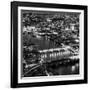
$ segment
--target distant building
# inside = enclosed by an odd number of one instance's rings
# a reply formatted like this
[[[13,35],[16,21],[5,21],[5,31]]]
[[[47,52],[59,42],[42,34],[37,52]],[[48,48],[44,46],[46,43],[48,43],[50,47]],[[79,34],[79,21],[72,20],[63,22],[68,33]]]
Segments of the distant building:
[[[75,24],[70,24],[70,28],[71,30],[75,30]]]
[[[23,30],[23,32],[27,31],[28,32],[33,32],[37,31],[36,27],[34,26],[29,26],[25,27],[24,25]]]

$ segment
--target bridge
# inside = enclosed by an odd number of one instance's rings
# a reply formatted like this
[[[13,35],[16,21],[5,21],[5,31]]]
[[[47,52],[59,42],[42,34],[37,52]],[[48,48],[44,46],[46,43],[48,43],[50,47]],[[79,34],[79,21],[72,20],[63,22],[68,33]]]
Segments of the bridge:
[[[51,49],[41,50],[39,51],[41,56],[41,60],[42,59],[47,62],[55,61],[58,60],[62,60],[60,59],[65,58],[73,56],[78,54],[76,51],[69,46],[65,46],[61,48],[57,48]]]
[[[78,52],[77,52],[72,48],[69,46],[65,46],[61,48],[48,49],[44,50],[39,50],[40,56],[40,61],[39,62],[35,64],[36,63],[32,64],[27,65],[26,63],[25,69],[26,67],[28,69],[24,74],[23,76],[26,75],[31,72],[42,66],[47,63],[50,63],[54,61],[58,61],[59,59],[59,61],[63,59],[68,59],[66,60],[71,59],[69,60],[79,59],[79,57]],[[45,70],[45,72],[48,76],[47,70]]]

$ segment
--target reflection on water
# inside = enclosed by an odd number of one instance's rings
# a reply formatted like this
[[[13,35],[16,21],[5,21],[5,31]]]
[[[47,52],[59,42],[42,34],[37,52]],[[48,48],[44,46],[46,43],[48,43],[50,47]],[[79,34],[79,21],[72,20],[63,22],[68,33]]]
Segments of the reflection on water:
[[[40,66],[32,71],[27,73],[25,76],[26,77],[31,77],[34,76],[32,77],[37,76],[49,76],[62,75],[72,75],[79,74],[79,62],[72,63],[68,63],[56,62],[51,62],[53,63],[42,64],[44,65]]]
[[[52,66],[53,67],[49,67],[48,72],[51,73],[53,74],[51,75],[66,75],[75,74],[79,74],[79,63],[75,63],[74,65],[61,65],[60,67],[60,65],[56,67]]]
[[[71,68],[72,72],[75,71],[75,66],[72,66]]]

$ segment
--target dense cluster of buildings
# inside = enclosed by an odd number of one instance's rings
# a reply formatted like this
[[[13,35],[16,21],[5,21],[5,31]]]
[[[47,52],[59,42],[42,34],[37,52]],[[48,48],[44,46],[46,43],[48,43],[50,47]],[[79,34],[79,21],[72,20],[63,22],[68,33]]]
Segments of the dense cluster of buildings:
[[[79,51],[79,14],[77,13],[72,14],[66,13],[61,13],[63,14],[57,13],[56,14],[54,13],[48,14],[40,13],[42,14],[33,12],[31,13],[24,13],[23,16],[22,20],[23,30],[23,57],[26,65],[31,66],[32,66],[32,64],[45,62],[59,60],[63,58],[66,58],[75,54],[78,55]],[[30,64],[31,62],[31,65]]]

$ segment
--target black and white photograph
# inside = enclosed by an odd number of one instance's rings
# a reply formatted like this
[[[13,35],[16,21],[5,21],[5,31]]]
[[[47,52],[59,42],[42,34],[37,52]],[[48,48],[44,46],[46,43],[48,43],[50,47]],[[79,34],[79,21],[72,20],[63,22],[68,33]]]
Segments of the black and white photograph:
[[[80,46],[80,13],[66,12],[58,12],[40,11],[33,11],[27,10],[29,11],[23,10],[21,11],[22,15],[21,20],[22,25],[21,29],[22,35],[22,77],[31,77],[42,76],[46,76],[65,75],[70,75],[79,74],[80,66],[80,56],[79,58],[80,52],[79,54]]]
[[[86,13],[82,6],[79,10],[78,6],[75,8],[68,8],[68,5],[64,5],[66,6],[66,9],[61,6],[61,8],[54,8],[50,7],[54,5],[50,4],[40,4],[41,6],[39,7],[37,3],[35,5],[31,3],[31,7],[27,5],[26,7],[23,7],[24,2],[23,4],[19,4],[17,4],[18,8],[16,8],[17,12],[16,15],[16,19],[14,17],[14,19],[17,23],[16,22],[17,29],[16,39],[17,37],[17,47],[16,51],[18,56],[16,60],[17,64],[17,68],[16,70],[17,74],[16,78],[18,83],[23,84],[23,82],[26,86],[30,86],[25,84],[30,83],[42,83],[41,85],[49,85],[49,84],[46,84],[47,82],[58,82],[62,84],[65,81],[69,83],[68,81],[71,81],[73,84],[76,79],[77,81],[77,83],[83,83],[83,79],[84,81],[86,76],[85,74],[86,64],[87,64],[85,60],[86,59],[84,55],[85,55],[86,50],[84,49],[86,46],[87,42],[85,43],[86,37],[85,30],[86,29],[85,22]],[[57,84],[53,83],[51,85],[52,85],[56,85]],[[13,10],[12,12],[14,13],[13,16],[15,14]],[[59,7],[58,3],[57,6]],[[15,59],[14,62],[12,63],[15,63]],[[15,44],[14,42],[13,46]],[[45,84],[44,83],[45,81],[46,83]],[[15,34],[14,37],[15,39]]]

